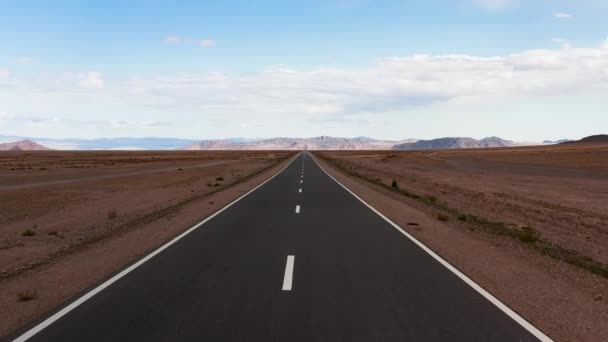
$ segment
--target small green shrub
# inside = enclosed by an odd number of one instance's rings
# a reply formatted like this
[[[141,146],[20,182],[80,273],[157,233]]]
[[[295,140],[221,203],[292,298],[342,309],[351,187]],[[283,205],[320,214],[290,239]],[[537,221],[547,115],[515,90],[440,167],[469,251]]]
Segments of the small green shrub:
[[[540,238],[540,234],[535,228],[528,226],[526,226],[521,228],[518,235],[520,240],[527,243],[533,243],[537,242]]]
[[[31,236],[35,236],[36,234],[36,232],[30,229],[28,229],[24,231],[21,235],[23,236],[27,236],[27,237]]]
[[[117,214],[115,210],[112,210],[108,212],[108,217],[109,219],[113,219],[117,217]]]
[[[468,220],[468,216],[465,214],[460,214],[458,217],[459,220],[462,221],[466,221]]]
[[[221,177],[217,177],[216,180],[217,181],[224,181],[224,177],[220,176]]]
[[[436,203],[437,201],[437,197],[432,195],[425,195],[424,198],[428,201],[432,203]]]
[[[394,181],[393,179],[391,187],[392,186],[394,188],[398,188],[398,185],[395,179]]]
[[[30,301],[38,298],[38,295],[36,291],[34,290],[27,290],[17,294],[17,301],[21,302]]]
[[[438,220],[442,221],[446,222],[444,221],[449,221],[449,216],[444,214],[438,214],[437,219],[438,217]]]

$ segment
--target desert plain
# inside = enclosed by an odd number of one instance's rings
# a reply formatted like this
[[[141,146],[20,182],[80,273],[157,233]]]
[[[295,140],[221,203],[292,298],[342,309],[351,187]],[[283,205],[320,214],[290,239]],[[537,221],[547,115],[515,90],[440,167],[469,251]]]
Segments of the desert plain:
[[[482,149],[405,151],[315,151],[315,158],[331,175],[513,309],[557,340],[597,341],[608,338],[608,256],[608,145],[568,144],[562,145]],[[187,229],[278,172],[296,152],[292,151],[0,151],[0,305],[3,309],[0,336],[9,336],[41,316],[92,287]]]

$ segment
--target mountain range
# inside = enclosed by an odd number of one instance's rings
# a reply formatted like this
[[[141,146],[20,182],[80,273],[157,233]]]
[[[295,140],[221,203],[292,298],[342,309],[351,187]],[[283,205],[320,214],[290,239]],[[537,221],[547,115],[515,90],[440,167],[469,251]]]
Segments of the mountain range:
[[[496,137],[490,137],[479,140],[471,138],[453,137],[428,140],[422,140],[410,139],[398,141],[384,140],[377,140],[365,137],[347,138],[341,138],[325,136],[310,138],[278,138],[266,139],[248,142],[230,142],[223,140],[204,140],[188,145],[182,149],[189,150],[302,150],[411,150],[434,149],[478,148],[503,147],[529,145],[534,145],[534,143],[518,143]]]
[[[51,149],[66,150],[172,150],[181,148],[199,140],[189,139],[165,138],[156,138],[152,137],[142,138],[112,138],[90,139],[62,139],[40,138],[13,136],[8,136],[0,135],[0,143],[13,142],[25,140],[34,141]]]
[[[572,142],[565,140],[537,143],[517,142],[496,137],[489,137],[481,139],[475,139],[467,137],[449,137],[426,140],[409,139],[401,140],[380,140],[367,137],[343,138],[338,137],[322,136],[310,138],[295,138],[283,137],[264,139],[234,138],[229,139],[203,140],[167,138],[120,138],[98,139],[64,139],[32,138],[0,135],[0,150],[16,149],[23,150],[38,150],[47,149],[70,150],[215,150],[392,150],[456,149],[467,148],[485,148],[538,145]],[[582,139],[583,142],[600,142],[605,140],[607,136],[598,135]]]
[[[399,150],[413,150],[436,149],[449,149],[472,148],[483,148],[506,147],[521,145],[512,141],[503,139],[496,137],[489,137],[478,140],[476,139],[464,137],[448,137],[429,140],[421,140],[414,142],[403,143],[394,145],[392,149]]]
[[[189,145],[183,148],[186,150],[384,150],[391,149],[394,145],[404,142],[415,142],[416,140],[412,139],[404,141],[400,141],[378,140],[366,137],[346,138],[323,136],[309,138],[288,138],[284,137],[258,140],[246,142],[242,142],[221,140],[203,140]]]
[[[608,135],[592,135],[576,141],[567,141],[560,144],[608,144]]]

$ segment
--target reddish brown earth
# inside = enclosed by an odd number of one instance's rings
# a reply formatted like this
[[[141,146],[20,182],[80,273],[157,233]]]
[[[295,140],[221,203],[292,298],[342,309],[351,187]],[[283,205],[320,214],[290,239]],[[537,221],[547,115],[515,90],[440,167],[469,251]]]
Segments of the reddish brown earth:
[[[193,225],[263,181],[279,170],[293,153],[261,151],[251,152],[226,151],[204,152],[197,151],[145,152],[67,152],[54,151],[23,152],[0,152],[0,306],[3,312],[0,322],[0,336],[6,335],[99,281]],[[19,302],[18,295],[26,291],[35,291],[37,299]]]
[[[355,192],[455,265],[553,338],[564,341],[604,341],[608,339],[608,279],[585,268],[551,257],[522,241],[490,233],[450,216],[447,222],[437,220],[442,211],[422,200],[408,197],[390,189],[393,179],[402,190],[435,200],[461,212],[504,223],[510,227],[531,226],[551,243],[578,252],[581,258],[590,258],[606,265],[608,261],[608,145],[556,145],[548,147],[508,148],[482,150],[317,152],[330,163],[322,161],[325,167]]]

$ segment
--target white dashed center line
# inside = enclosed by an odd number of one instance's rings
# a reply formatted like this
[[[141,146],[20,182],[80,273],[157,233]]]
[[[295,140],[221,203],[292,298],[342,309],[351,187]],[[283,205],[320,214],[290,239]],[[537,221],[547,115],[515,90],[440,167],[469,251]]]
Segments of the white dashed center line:
[[[300,193],[302,193],[302,189],[300,187],[299,192]]]
[[[284,277],[282,289],[284,291],[291,291],[292,289],[293,276],[294,264],[295,256],[290,254],[287,258],[287,259]]]
[[[297,214],[301,213],[300,212],[300,205],[296,205],[295,212]]]

